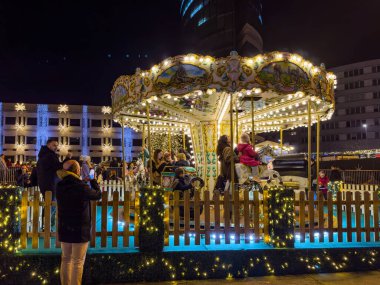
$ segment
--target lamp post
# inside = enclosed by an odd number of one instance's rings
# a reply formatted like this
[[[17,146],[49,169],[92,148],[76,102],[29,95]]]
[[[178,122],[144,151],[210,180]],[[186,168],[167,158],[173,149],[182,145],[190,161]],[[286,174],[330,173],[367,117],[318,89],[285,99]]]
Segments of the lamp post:
[[[366,123],[361,126],[365,129],[366,137],[367,140],[367,124]]]

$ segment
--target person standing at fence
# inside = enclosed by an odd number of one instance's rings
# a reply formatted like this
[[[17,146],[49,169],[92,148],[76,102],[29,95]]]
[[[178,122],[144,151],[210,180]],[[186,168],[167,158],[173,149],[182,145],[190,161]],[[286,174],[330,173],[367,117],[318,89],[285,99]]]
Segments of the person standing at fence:
[[[65,285],[69,285],[73,284],[77,285],[81,284],[84,264],[91,233],[91,221],[90,200],[99,200],[101,197],[101,191],[99,186],[95,179],[89,180],[91,187],[84,181],[80,179],[80,166],[78,161],[70,160],[64,163],[62,170],[58,170],[57,174],[61,180],[57,185],[58,224],[58,237],[61,244],[62,251],[60,272],[61,284]]]
[[[8,168],[6,163],[4,154],[1,154],[0,157],[0,182],[7,182],[5,181],[6,173]]]
[[[328,188],[329,179],[324,171],[320,171],[319,174],[318,181],[319,189],[323,194],[324,199],[327,200],[327,196]]]
[[[46,191],[52,191],[52,201],[56,201],[56,183],[58,182],[58,178],[56,174],[56,171],[62,168],[62,164],[59,160],[58,153],[57,155],[58,147],[58,141],[54,139],[49,139],[46,145],[42,146],[40,150],[38,155],[37,168],[37,182],[42,195],[44,200]],[[55,214],[56,210],[55,207],[52,207],[51,214],[51,224],[53,228],[55,225]],[[44,218],[42,218],[42,228],[44,228]],[[41,216],[44,217],[44,209]]]

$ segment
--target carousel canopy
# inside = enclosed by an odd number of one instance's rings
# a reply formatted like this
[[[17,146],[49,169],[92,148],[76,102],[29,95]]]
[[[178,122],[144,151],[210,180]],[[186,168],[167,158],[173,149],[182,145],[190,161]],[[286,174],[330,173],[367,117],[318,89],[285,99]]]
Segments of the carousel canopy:
[[[189,125],[209,121],[220,123],[225,120],[229,120],[229,103],[233,99],[234,111],[238,113],[238,123],[246,132],[252,129],[252,105],[254,117],[254,127],[256,132],[262,132],[293,128],[307,125],[308,117],[308,101],[311,102],[312,123],[316,122],[317,116],[322,120],[330,119],[334,111],[334,88],[336,84],[336,76],[332,73],[326,71],[323,65],[318,67],[304,59],[300,55],[281,52],[273,52],[252,57],[242,57],[233,51],[230,56],[223,58],[216,58],[194,54],[182,55],[167,59],[148,70],[142,70],[138,69],[134,75],[124,75],[119,77],[114,84],[112,91],[112,103],[114,118],[118,122],[138,130],[146,123],[146,113],[148,104],[153,132],[166,130],[179,131],[187,129]]]

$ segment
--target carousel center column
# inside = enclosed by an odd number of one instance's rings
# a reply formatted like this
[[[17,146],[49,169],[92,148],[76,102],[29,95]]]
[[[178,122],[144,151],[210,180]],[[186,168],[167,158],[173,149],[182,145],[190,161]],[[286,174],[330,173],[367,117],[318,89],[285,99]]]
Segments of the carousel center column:
[[[202,134],[203,150],[204,173],[203,176],[205,181],[205,185],[208,190],[213,191],[217,175],[217,157],[216,153],[217,139],[217,126],[215,121],[207,121],[201,123]]]

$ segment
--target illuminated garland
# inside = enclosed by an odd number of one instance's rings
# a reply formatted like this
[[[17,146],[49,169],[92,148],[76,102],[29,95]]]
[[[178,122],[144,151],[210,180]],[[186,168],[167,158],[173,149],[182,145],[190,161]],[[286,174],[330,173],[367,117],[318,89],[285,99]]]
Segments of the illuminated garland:
[[[167,133],[160,133],[156,132],[152,134],[152,140],[151,138],[152,144],[152,148],[153,150],[158,149],[160,149],[164,151],[164,152],[169,151],[168,146],[168,141],[169,137]],[[183,148],[183,140],[182,135],[175,134],[171,134],[171,148],[176,154],[180,148]]]
[[[21,191],[19,187],[13,186],[0,186],[0,254],[11,254],[17,252],[20,248],[20,219]]]
[[[140,208],[139,231],[139,238],[140,242],[139,249],[142,252],[162,252],[164,244],[164,190],[159,186],[155,186],[149,187],[150,186],[141,189],[140,196]]]
[[[88,253],[83,276],[83,284],[95,284],[152,281],[204,279],[222,279],[243,278],[256,276],[334,272],[375,270],[380,268],[379,250],[375,248],[339,249],[331,248],[329,249],[320,249],[296,250],[292,249],[232,251],[213,251],[187,252],[168,252],[156,254],[125,253],[103,254],[94,254]],[[0,256],[0,284],[59,284],[59,269],[60,255],[45,255],[39,254],[37,255],[26,255]]]
[[[295,240],[294,235],[294,193],[293,189],[275,186],[270,188],[268,192],[268,205],[269,227],[269,232],[270,238],[268,242],[277,248],[293,248]]]
[[[341,190],[343,182],[344,181],[333,181],[335,182],[330,181],[327,186],[328,190],[328,191],[332,192],[332,197],[335,202],[337,195],[337,193]]]

